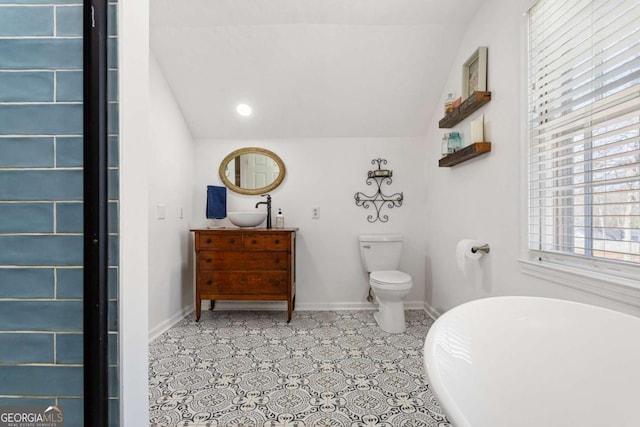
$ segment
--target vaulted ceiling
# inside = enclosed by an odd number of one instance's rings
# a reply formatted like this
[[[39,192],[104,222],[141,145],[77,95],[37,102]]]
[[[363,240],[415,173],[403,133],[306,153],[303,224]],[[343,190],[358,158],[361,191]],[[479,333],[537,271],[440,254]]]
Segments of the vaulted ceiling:
[[[151,47],[195,138],[244,138],[248,139],[322,137],[399,137],[424,135],[432,115],[441,109],[441,96],[446,78],[452,70],[452,62],[467,24],[483,0],[152,0],[151,5]],[[236,105],[242,102],[251,105],[253,113],[249,118],[236,114]]]

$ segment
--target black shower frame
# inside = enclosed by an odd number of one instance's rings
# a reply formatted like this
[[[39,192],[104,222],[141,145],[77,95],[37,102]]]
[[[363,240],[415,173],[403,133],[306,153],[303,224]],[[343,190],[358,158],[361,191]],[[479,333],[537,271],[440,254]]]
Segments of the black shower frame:
[[[84,427],[105,427],[109,425],[108,343],[108,161],[107,75],[108,71],[107,52],[108,28],[107,24],[108,0],[83,0],[83,176],[84,192],[83,295]]]

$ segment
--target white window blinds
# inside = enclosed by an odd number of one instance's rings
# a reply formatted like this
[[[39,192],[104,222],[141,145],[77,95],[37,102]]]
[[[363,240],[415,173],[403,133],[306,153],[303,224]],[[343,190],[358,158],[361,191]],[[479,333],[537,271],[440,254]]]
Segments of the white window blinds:
[[[529,250],[640,264],[640,0],[540,0],[529,10],[529,98],[528,102],[529,120],[528,176],[529,184]]]

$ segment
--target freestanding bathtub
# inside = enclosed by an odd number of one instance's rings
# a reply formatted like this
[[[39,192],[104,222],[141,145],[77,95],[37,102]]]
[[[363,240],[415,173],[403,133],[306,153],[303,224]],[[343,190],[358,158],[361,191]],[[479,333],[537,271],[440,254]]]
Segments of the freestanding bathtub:
[[[425,366],[434,394],[454,427],[623,427],[640,426],[640,318],[593,306],[561,300],[532,297],[494,297],[463,304],[443,314],[429,330],[424,347]]]

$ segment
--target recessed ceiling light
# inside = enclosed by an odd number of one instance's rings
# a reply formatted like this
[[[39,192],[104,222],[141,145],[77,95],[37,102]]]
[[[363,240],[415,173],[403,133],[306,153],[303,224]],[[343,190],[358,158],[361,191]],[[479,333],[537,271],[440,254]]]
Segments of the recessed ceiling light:
[[[236,108],[237,113],[241,115],[242,116],[249,116],[252,114],[252,110],[250,106],[246,104],[238,104]]]

